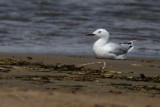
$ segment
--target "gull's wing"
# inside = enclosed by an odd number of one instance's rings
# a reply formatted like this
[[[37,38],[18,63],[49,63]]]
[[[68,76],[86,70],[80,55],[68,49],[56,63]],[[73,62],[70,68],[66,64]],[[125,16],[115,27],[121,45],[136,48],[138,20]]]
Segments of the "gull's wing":
[[[106,48],[109,48],[109,53],[112,53],[116,55],[121,55],[126,54],[131,47],[128,45],[124,45],[113,43],[108,43]]]
[[[126,42],[119,44],[122,45],[124,47],[130,47],[128,50],[129,53],[132,49],[133,51],[134,46],[133,46],[135,41],[137,40],[131,40],[133,41]]]

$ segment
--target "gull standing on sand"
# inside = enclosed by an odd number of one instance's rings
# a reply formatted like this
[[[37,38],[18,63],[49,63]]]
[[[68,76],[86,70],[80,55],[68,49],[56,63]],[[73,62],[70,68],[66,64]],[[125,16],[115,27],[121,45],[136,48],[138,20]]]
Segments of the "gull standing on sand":
[[[95,54],[97,58],[104,58],[119,59],[124,59],[126,58],[126,54],[131,51],[134,47],[133,45],[134,41],[135,40],[119,44],[107,41],[109,40],[109,32],[107,30],[103,29],[97,29],[97,30],[90,34],[87,34],[87,36],[96,36],[100,38],[94,43],[93,48],[94,54]]]

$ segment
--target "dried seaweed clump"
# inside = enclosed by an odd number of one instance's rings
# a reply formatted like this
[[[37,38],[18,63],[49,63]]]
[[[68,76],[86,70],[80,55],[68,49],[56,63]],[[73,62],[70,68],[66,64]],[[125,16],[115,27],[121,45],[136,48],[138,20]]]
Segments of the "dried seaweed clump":
[[[0,60],[0,65],[17,65],[22,66],[31,65],[31,63],[26,61],[18,60],[6,59],[2,59],[4,60]]]
[[[131,81],[138,81],[151,82],[160,83],[160,76],[154,76],[148,77],[143,74],[139,74],[139,76],[133,76],[129,77],[125,76],[120,77],[120,79]]]

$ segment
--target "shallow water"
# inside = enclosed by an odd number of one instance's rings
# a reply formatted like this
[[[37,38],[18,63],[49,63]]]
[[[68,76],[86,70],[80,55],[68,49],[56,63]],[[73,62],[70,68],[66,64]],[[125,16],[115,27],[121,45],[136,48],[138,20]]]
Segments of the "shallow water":
[[[98,28],[103,28],[107,29],[110,33],[110,40],[119,43],[132,40],[136,40],[135,46],[135,50],[128,55],[132,56],[155,57],[160,57],[160,0],[142,0],[144,1],[136,0],[120,0],[122,1],[116,0],[57,0],[0,0],[0,52],[31,53],[45,53],[68,54],[72,54],[93,55],[92,48],[93,43],[97,38],[88,37],[84,36],[87,32],[92,32]]]

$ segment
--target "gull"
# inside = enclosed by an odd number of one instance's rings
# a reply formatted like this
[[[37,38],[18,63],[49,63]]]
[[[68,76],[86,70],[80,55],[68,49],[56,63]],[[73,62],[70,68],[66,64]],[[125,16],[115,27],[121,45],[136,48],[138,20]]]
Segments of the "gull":
[[[135,40],[133,40],[131,41],[118,44],[118,43],[109,42],[109,32],[107,30],[103,29],[98,29],[92,33],[85,35],[88,36],[97,36],[99,39],[94,43],[93,47],[93,51],[94,53],[97,58],[103,58],[118,59],[126,59],[126,57],[127,53],[131,51],[131,49],[132,51],[134,47],[133,45]],[[89,65],[98,64],[102,63],[103,65],[103,67],[101,67],[101,71],[104,72],[103,70],[104,70],[106,66],[106,62],[104,61],[100,61],[102,62],[94,62],[78,65],[81,66],[85,66]]]
[[[126,57],[127,53],[131,51],[131,49],[132,51],[134,47],[133,45],[135,40],[123,43],[118,44],[118,43],[109,42],[109,36],[110,36],[108,31],[104,29],[98,29],[92,33],[85,35],[88,36],[97,36],[99,39],[94,43],[93,47],[93,51],[96,57],[99,58],[103,58],[118,59],[126,59]]]

